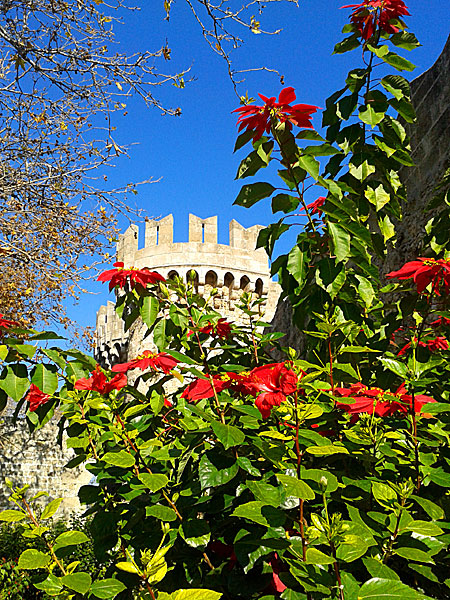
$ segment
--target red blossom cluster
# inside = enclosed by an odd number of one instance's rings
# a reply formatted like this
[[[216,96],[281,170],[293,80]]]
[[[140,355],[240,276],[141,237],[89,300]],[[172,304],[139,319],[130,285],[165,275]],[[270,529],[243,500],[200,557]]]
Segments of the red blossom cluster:
[[[402,384],[395,393],[385,391],[379,388],[369,388],[363,384],[358,382],[347,388],[338,387],[334,389],[334,396],[354,399],[354,403],[350,404],[336,401],[336,407],[356,416],[362,413],[373,414],[381,417],[390,416],[396,413],[407,414],[410,412],[413,402],[413,396],[407,393],[405,384]],[[414,409],[417,414],[425,404],[437,402],[433,398],[417,393],[414,397]]]
[[[287,367],[285,363],[272,363],[257,367],[250,371],[237,374],[231,372],[221,375],[216,375],[208,379],[196,379],[184,390],[181,397],[193,402],[203,399],[210,398],[226,389],[230,389],[234,392],[244,395],[249,395],[256,398],[255,403],[264,420],[270,416],[272,408],[280,406],[287,396],[293,394],[297,389],[298,377],[294,371]]]
[[[150,368],[156,371],[162,371],[167,374],[180,362],[167,353],[155,353],[147,350],[130,362],[118,364],[112,367],[112,372],[125,373],[130,370],[137,368],[143,370]]]
[[[317,214],[318,218],[322,216],[323,212],[320,208],[325,205],[326,199],[325,197],[319,197],[318,199],[311,203],[305,206],[308,211],[310,211],[311,216]],[[301,208],[300,211],[301,212],[305,210],[304,208]]]
[[[396,25],[394,20],[398,20],[402,17],[411,15],[410,14],[403,0],[365,0],[361,3],[342,6],[341,8],[353,8],[350,19],[360,32],[362,37],[366,41],[371,38],[378,25],[381,30],[388,33],[396,33],[401,29]]]
[[[439,318],[434,321],[430,323],[431,327],[437,328],[440,327],[449,327],[450,325],[450,319],[440,316]]]
[[[147,268],[139,269],[131,268],[125,270],[123,262],[117,262],[113,264],[115,269],[105,271],[98,276],[97,281],[105,282],[109,281],[109,291],[116,287],[123,289],[126,285],[128,283],[131,289],[135,288],[138,284],[145,288],[148,285],[160,282],[164,282],[165,278],[156,272],[151,271]]]
[[[216,337],[223,339],[228,339],[231,335],[231,325],[227,322],[225,318],[221,318],[215,323],[209,322],[203,327],[199,328],[198,332]],[[194,332],[189,330],[186,337],[190,337]]]
[[[90,378],[82,378],[76,381],[74,388],[78,390],[83,390],[96,391],[103,395],[107,395],[112,391],[121,389],[127,385],[127,378],[125,374],[121,373],[115,376],[109,381],[98,365],[97,365]]]
[[[425,341],[417,341],[417,338],[413,338],[413,340],[409,342],[398,352],[398,356],[405,355],[407,351],[411,348],[412,344],[419,346],[428,348],[432,352],[436,352],[442,350],[448,350],[449,346],[448,342],[445,337],[441,336]]]
[[[32,412],[36,411],[38,407],[46,403],[50,400],[51,396],[41,391],[35,384],[31,384],[29,390],[25,399],[29,404],[29,411]]]
[[[297,99],[294,88],[288,87],[281,90],[277,103],[275,97],[268,97],[258,94],[265,104],[261,106],[248,105],[242,106],[232,111],[240,113],[237,123],[240,131],[245,128],[249,131],[253,132],[253,141],[259,140],[264,133],[269,133],[273,124],[279,122],[286,123],[290,130],[293,125],[306,128],[313,128],[311,121],[311,115],[317,111],[318,107],[304,104],[289,105]]]
[[[441,296],[441,292],[450,293],[450,261],[444,259],[424,258],[419,258],[416,260],[408,262],[399,270],[388,273],[387,277],[403,280],[412,278],[417,286],[417,293],[422,294],[430,284],[432,285],[431,292]]]

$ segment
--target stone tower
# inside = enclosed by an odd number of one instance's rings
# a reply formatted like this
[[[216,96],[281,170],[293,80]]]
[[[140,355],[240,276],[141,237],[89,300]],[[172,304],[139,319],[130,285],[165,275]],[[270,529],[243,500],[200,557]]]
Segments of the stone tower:
[[[169,215],[159,220],[146,220],[144,248],[139,249],[139,228],[132,224],[119,239],[117,246],[117,261],[124,262],[125,267],[148,268],[161,274],[167,279],[177,276],[186,281],[193,270],[195,274],[194,283],[199,294],[207,296],[214,287],[219,291],[212,301],[212,307],[233,322],[245,322],[245,316],[236,305],[241,294],[246,291],[264,299],[261,305],[265,321],[272,321],[280,291],[279,285],[271,280],[267,257],[264,249],[256,249],[256,242],[261,225],[245,228],[234,220],[229,223],[229,245],[217,243],[217,216],[202,219],[190,213],[188,242],[173,242],[173,216]],[[102,306],[97,313],[95,357],[100,364],[109,366],[135,356],[145,349],[153,349],[151,339],[144,340],[146,328],[142,323],[125,333],[122,319],[117,318],[113,302],[108,302],[106,306]]]

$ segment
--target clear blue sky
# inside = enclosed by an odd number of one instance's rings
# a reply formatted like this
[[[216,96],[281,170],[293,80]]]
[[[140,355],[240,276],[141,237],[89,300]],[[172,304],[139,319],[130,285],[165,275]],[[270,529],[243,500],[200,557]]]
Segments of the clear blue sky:
[[[228,244],[228,221],[234,218],[246,227],[259,223],[267,226],[273,219],[268,201],[262,201],[250,209],[231,206],[243,182],[234,180],[242,153],[233,154],[236,131],[236,116],[230,112],[240,104],[227,76],[225,63],[209,49],[183,0],[179,0],[173,4],[170,22],[163,20],[162,0],[141,0],[141,12],[128,15],[123,25],[116,26],[121,51],[153,50],[162,46],[167,37],[173,60],[162,66],[175,70],[191,66],[191,74],[197,79],[181,90],[171,85],[157,89],[157,97],[167,105],[182,108],[182,117],[162,117],[157,109],[147,109],[139,99],[128,101],[128,115],[117,119],[116,141],[130,145],[130,158],[122,157],[117,160],[116,168],[105,171],[110,187],[120,186],[132,181],[161,178],[161,182],[141,187],[135,201],[137,206],[144,209],[148,217],[158,217],[173,213],[175,221],[175,241],[187,241],[188,212],[204,217],[218,214],[219,220],[219,242]],[[326,98],[343,85],[348,70],[361,66],[358,51],[332,56],[333,45],[342,38],[341,29],[348,20],[349,9],[338,10],[345,0],[301,0],[299,8],[287,3],[268,5],[261,25],[267,28],[284,30],[277,36],[245,35],[248,42],[234,53],[235,66],[243,69],[263,65],[276,68],[284,75],[286,85],[296,88],[297,101],[324,107]],[[402,74],[412,79],[430,67],[439,55],[447,39],[450,8],[441,0],[406,0],[411,16],[406,19],[409,29],[416,34],[423,46],[412,52],[401,51],[418,67],[413,73]],[[107,287],[96,283],[88,286],[98,294],[83,297],[78,306],[68,306],[68,314],[83,326],[94,325],[96,309],[114,295],[107,295]],[[260,92],[266,95],[278,95],[281,88],[277,75],[266,73],[249,74],[239,90],[254,97]],[[321,114],[314,119],[315,127],[320,128]],[[127,227],[126,219],[121,219],[121,226]]]

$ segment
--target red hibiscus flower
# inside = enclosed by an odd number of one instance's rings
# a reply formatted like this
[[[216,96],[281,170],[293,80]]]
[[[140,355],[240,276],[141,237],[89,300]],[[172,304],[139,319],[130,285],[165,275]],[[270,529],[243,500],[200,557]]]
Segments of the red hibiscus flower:
[[[20,323],[17,322],[17,321],[5,319],[3,315],[4,314],[0,314],[0,328],[7,329],[8,329],[12,327],[20,327]]]
[[[397,20],[403,16],[409,16],[410,14],[403,0],[365,0],[361,3],[344,6],[340,8],[353,8],[350,19],[360,32],[363,39],[367,41],[374,33],[378,24],[381,30],[390,33],[396,33],[401,29],[392,22],[395,18]]]
[[[294,371],[286,367],[285,363],[273,363],[257,367],[252,370],[240,383],[242,390],[250,395],[256,397],[255,404],[264,419],[270,416],[272,408],[280,405],[285,401],[287,396],[294,393],[297,389],[298,378]]]
[[[293,125],[306,128],[313,128],[311,121],[311,115],[317,111],[318,107],[304,104],[289,105],[296,100],[294,88],[288,87],[281,90],[277,103],[275,97],[268,98],[260,94],[257,95],[264,101],[264,106],[244,105],[232,111],[240,113],[237,123],[240,131],[245,128],[248,131],[253,131],[253,141],[259,140],[265,132],[269,133],[273,124],[279,122],[283,123],[286,122],[290,130]]]
[[[116,262],[114,265],[115,269],[108,270],[102,273],[98,276],[97,281],[105,282],[109,281],[109,291],[116,287],[123,289],[127,283],[130,287],[132,289],[139,285],[145,288],[148,284],[153,284],[159,281],[165,281],[165,278],[159,274],[146,268],[140,269],[131,268],[125,270],[123,262]]]
[[[140,356],[129,362],[116,365],[112,367],[112,372],[125,373],[132,369],[138,368],[144,370],[151,367],[154,370],[160,370],[167,374],[179,363],[179,361],[166,353],[154,353],[146,349]]]
[[[189,401],[196,402],[202,399],[206,399],[214,397],[215,393],[217,394],[229,388],[233,385],[233,380],[228,375],[230,374],[226,374],[222,375],[216,375],[212,377],[212,380],[199,378],[195,380],[185,388],[185,389],[180,397],[186,399]]]
[[[439,336],[434,339],[430,340],[428,340],[427,345],[430,351],[432,352],[436,352],[440,350],[448,350],[449,346],[448,342],[445,337],[441,336]]]
[[[50,395],[43,392],[35,385],[31,384],[25,400],[29,402],[29,411],[34,412],[40,406],[48,402],[51,397]]]
[[[125,374],[121,373],[115,376],[109,381],[98,365],[97,365],[90,378],[82,378],[76,381],[74,388],[78,390],[85,390],[96,391],[103,395],[108,395],[113,390],[119,390],[127,385],[127,378]]]
[[[431,292],[440,295],[440,288],[447,293],[450,291],[450,262],[443,259],[423,258],[418,258],[417,260],[406,263],[400,270],[389,273],[387,277],[403,280],[413,278],[419,294],[424,292],[429,285],[432,284]]]

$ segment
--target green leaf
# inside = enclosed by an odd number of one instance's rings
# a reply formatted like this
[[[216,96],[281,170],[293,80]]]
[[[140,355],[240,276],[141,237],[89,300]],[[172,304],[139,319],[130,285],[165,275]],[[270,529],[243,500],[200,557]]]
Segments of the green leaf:
[[[221,468],[209,460],[207,453],[202,456],[199,465],[199,477],[202,490],[211,487],[216,487],[224,484],[233,479],[239,470],[239,466],[234,461],[230,464],[229,462],[220,465]],[[227,457],[222,457],[220,458],[224,459]]]
[[[123,468],[127,468],[131,467],[135,464],[135,460],[133,456],[124,450],[120,450],[119,452],[107,452],[102,458],[106,463],[115,466]]]
[[[370,575],[374,578],[379,578],[400,581],[398,574],[378,560],[370,557],[363,558],[363,562]]]
[[[62,576],[61,581],[65,586],[74,591],[81,594],[85,594],[89,591],[92,581],[91,577],[88,573],[80,572]]]
[[[191,519],[183,522],[179,529],[180,535],[189,546],[203,551],[209,542],[211,537],[211,532],[208,523],[202,519]]]
[[[275,507],[275,508],[279,507],[282,503],[282,492],[281,488],[273,486],[267,483],[261,481],[257,481],[247,480],[246,485],[254,495],[255,499]]]
[[[157,347],[160,352],[165,351],[166,341],[166,319],[162,318],[155,326],[153,330],[153,340]]]
[[[50,556],[40,551],[32,549],[27,549],[19,556],[17,567],[20,569],[37,569],[46,567],[51,561]]]
[[[115,565],[117,569],[130,573],[139,574],[139,572],[136,566],[131,562],[123,561],[125,562],[119,562]]]
[[[307,253],[302,252],[299,246],[295,245],[289,253],[286,267],[288,272],[292,275],[299,285],[303,284],[305,279],[308,259]]]
[[[401,100],[391,99],[389,103],[399,114],[403,119],[409,123],[414,123],[416,120],[416,113],[412,103],[409,99],[403,98]],[[412,159],[408,160],[407,158],[407,163],[413,163]],[[394,156],[398,157],[398,153]],[[399,152],[400,148],[396,151]]]
[[[381,57],[385,62],[396,69],[400,71],[413,71],[417,66],[406,59],[396,54],[396,53],[389,52]]]
[[[226,450],[231,447],[237,446],[243,443],[245,439],[245,435],[236,427],[229,425],[223,424],[214,420],[211,424],[215,435],[223,445]]]
[[[157,474],[141,473],[139,476],[139,480],[149,489],[154,493],[165,487],[169,482],[168,476],[161,474]]]
[[[148,506],[146,508],[146,516],[152,516],[164,522],[168,522],[175,521],[177,518],[175,511],[171,508],[160,505],[156,505]]]
[[[320,169],[320,165],[318,161],[313,157],[309,155],[300,156],[298,160],[300,166],[308,172],[313,178],[317,180],[319,176]]]
[[[92,584],[90,591],[94,596],[103,600],[107,600],[114,597],[127,588],[121,581],[114,579],[111,578],[98,581]]]
[[[395,227],[391,221],[388,215],[385,215],[384,218],[379,220],[378,223],[379,226],[385,242],[395,236]]]
[[[349,173],[354,177],[360,181],[365,180],[368,176],[376,171],[376,168],[365,160],[361,164],[357,165],[350,163],[349,166]]]
[[[444,534],[443,530],[437,525],[433,523],[425,521],[416,520],[409,523],[402,531],[410,531],[425,536],[435,537]]]
[[[410,98],[410,85],[408,81],[403,77],[399,75],[389,75],[381,79],[381,83],[386,90],[390,93],[398,100],[402,99],[403,97]]]
[[[56,538],[54,548],[55,550],[60,548],[69,546],[78,545],[89,541],[89,538],[83,532],[79,531],[69,531],[61,534]]]
[[[428,499],[419,497],[419,496],[414,495],[410,497],[415,500],[432,519],[438,520],[444,518],[445,514],[442,508],[430,500]]]
[[[147,327],[151,328],[155,322],[158,316],[159,312],[159,301],[156,297],[152,296],[145,296],[143,299],[141,314],[142,319],[147,326]]]
[[[4,390],[8,395],[10,397],[17,402],[22,398],[30,386],[30,382],[28,379],[28,373],[24,364],[15,364],[14,365],[10,365],[2,372],[0,382],[0,388]]]
[[[222,597],[222,593],[204,589],[182,589],[175,592],[171,595],[171,600],[218,600]]]
[[[357,288],[358,292],[366,307],[370,308],[375,298],[375,292],[371,283],[368,279],[360,275],[355,275],[356,279],[358,280],[359,284]]]
[[[274,192],[276,188],[268,183],[260,182],[258,183],[249,184],[243,186],[233,204],[247,208],[251,207],[260,200],[270,196]]]
[[[231,516],[233,516],[247,519],[258,524],[266,526],[279,526],[283,524],[285,520],[284,514],[279,510],[260,501],[252,501],[245,504],[238,506],[234,511]]]
[[[364,193],[366,197],[376,208],[377,212],[382,209],[385,205],[389,203],[391,199],[390,195],[384,188],[381,183],[377,188],[368,187]]]
[[[256,151],[252,151],[249,156],[242,160],[239,167],[237,172],[236,179],[240,179],[255,175],[260,169],[266,167],[267,165],[261,158]]]
[[[328,471],[320,469],[308,469],[302,468],[300,474],[302,479],[313,480],[316,484],[325,485],[326,492],[331,493],[337,490],[339,486],[337,477],[335,475]]]
[[[254,132],[251,130],[247,130],[240,134],[237,139],[235,145],[233,153],[234,152],[235,152],[245,145],[246,144],[253,138]]]
[[[47,394],[53,394],[57,390],[58,386],[58,380],[57,369],[55,365],[49,365],[40,363],[34,367],[31,377],[31,382],[39,388],[43,392]]]
[[[412,50],[422,45],[421,44],[413,33],[404,31],[401,31],[391,36],[390,40],[394,45],[403,49]]]
[[[47,505],[44,509],[41,516],[41,519],[45,520],[51,518],[57,511],[63,499],[61,498],[56,498]]]
[[[50,573],[47,578],[43,581],[39,583],[33,583],[34,587],[40,590],[45,592],[50,595],[54,596],[59,594],[63,590],[63,586],[60,580],[52,574]]]
[[[2,511],[0,514],[0,521],[11,522],[16,522],[22,520],[27,517],[27,515],[19,510],[14,510],[9,509]]]
[[[341,262],[348,258],[350,251],[350,236],[348,232],[339,225],[335,223],[329,222],[328,227],[333,244],[334,252],[337,262]]]
[[[399,361],[395,359],[389,358],[379,358],[380,362],[382,363],[384,367],[388,369],[400,377],[400,378],[405,379],[407,375],[408,371],[407,366]]]
[[[279,480],[286,492],[287,496],[292,496],[298,498],[302,500],[312,500],[315,498],[315,494],[308,484],[303,481],[291,476],[283,474],[276,474],[277,479]]]
[[[369,125],[373,128],[380,122],[382,121],[385,115],[385,112],[376,112],[370,103],[369,105],[360,109],[359,113],[359,117],[361,121]]]
[[[318,564],[322,565],[334,563],[334,558],[327,555],[315,548],[308,548],[306,552],[306,564]]]
[[[344,536],[344,541],[338,547],[336,551],[336,556],[338,559],[347,563],[353,562],[362,556],[366,553],[368,549],[368,545],[364,539],[359,536],[350,534]]]
[[[374,578],[363,584],[359,593],[358,600],[432,600],[428,596],[409,587],[399,581],[395,581],[391,579]]]
[[[383,506],[391,506],[393,502],[397,502],[397,493],[389,486],[383,483],[379,482],[372,482],[372,492],[375,499]]]
[[[334,46],[333,54],[338,54],[347,52],[353,50],[361,45],[359,33],[355,33],[350,36],[339,42]]]
[[[427,563],[434,564],[430,554],[421,550],[417,548],[409,547],[400,547],[395,550],[395,554],[399,555],[407,560]]]
[[[338,446],[331,444],[320,446],[311,446],[306,449],[306,451],[313,455],[318,456],[326,456],[341,453],[345,454],[349,454],[348,450],[342,446]]]
[[[290,213],[298,207],[300,201],[299,198],[283,193],[280,193],[273,197],[272,202],[272,212],[275,213],[280,211],[286,214]]]

